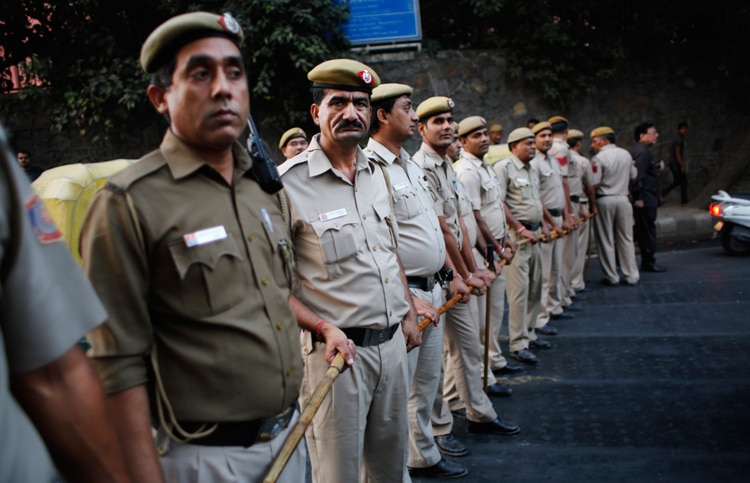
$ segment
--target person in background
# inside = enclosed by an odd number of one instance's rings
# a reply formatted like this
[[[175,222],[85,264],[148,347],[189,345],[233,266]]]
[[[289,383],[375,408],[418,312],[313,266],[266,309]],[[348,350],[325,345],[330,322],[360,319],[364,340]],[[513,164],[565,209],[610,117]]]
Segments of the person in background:
[[[664,198],[676,187],[680,186],[680,197],[682,206],[686,206],[688,202],[687,179],[687,164],[684,155],[685,137],[688,132],[688,126],[687,122],[683,121],[677,125],[678,137],[672,143],[670,153],[669,167],[673,178],[672,183],[662,189],[660,197]]]
[[[32,182],[40,176],[44,170],[36,166],[32,166],[32,159],[30,151],[20,150],[17,153],[17,161],[18,163],[24,171],[30,182]]]
[[[286,131],[281,137],[279,143],[279,147],[285,157],[285,160],[290,159],[307,149],[308,145],[308,139],[305,131],[298,127],[293,127]]]

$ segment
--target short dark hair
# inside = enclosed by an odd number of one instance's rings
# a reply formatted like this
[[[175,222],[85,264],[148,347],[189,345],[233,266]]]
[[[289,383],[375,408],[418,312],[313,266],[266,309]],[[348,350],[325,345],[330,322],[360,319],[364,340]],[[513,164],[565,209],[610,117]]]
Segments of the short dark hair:
[[[316,105],[320,105],[327,94],[329,89],[324,87],[313,87],[312,93],[313,101]]]
[[[686,121],[682,121],[678,123],[677,128],[678,130],[684,127],[684,128],[688,128],[688,124]]]
[[[400,96],[396,97],[392,97],[385,99],[376,102],[371,104],[372,109],[371,116],[369,132],[369,137],[379,132],[381,126],[377,114],[380,109],[384,110],[387,114],[391,112],[395,103],[400,97]]]
[[[641,141],[640,140],[640,136],[647,133],[649,128],[654,127],[654,124],[650,122],[642,122],[635,127],[634,134],[634,140],[637,142]]]
[[[575,146],[578,142],[582,142],[581,143],[584,141],[580,138],[568,138],[567,143],[568,141],[568,146],[571,148]]]
[[[172,84],[172,78],[176,65],[176,56],[173,56],[170,61],[164,64],[151,74],[150,80],[150,84],[167,90]]]
[[[31,154],[30,151],[24,149],[20,149],[16,151],[16,155],[22,154],[26,154],[29,158],[31,158]]]

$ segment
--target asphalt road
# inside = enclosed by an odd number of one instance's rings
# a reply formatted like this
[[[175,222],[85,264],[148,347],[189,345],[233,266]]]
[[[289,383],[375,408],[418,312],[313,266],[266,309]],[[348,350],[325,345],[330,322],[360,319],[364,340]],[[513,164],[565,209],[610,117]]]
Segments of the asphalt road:
[[[467,434],[465,420],[455,418],[454,433],[469,447],[469,456],[452,459],[467,466],[470,472],[461,482],[602,481],[663,481],[667,482],[750,481],[750,257],[735,258],[724,255],[717,241],[662,243],[656,261],[669,269],[666,273],[644,273],[638,286],[606,287],[595,282],[602,278],[597,261],[592,264],[590,289],[575,320],[554,323],[561,334],[545,338],[554,344],[551,350],[536,352],[542,361],[535,367],[526,366],[523,375],[500,379],[514,388],[513,397],[493,399],[501,418],[520,424],[520,435],[504,437]]]

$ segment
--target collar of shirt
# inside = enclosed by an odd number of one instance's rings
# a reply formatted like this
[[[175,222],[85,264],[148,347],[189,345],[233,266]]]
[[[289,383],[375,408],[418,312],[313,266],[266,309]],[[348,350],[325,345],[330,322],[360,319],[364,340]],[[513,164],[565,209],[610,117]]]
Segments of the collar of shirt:
[[[436,166],[441,166],[447,161],[442,157],[430,146],[427,143],[423,142],[421,146],[420,150],[425,151],[424,152],[431,161],[433,161]]]
[[[188,176],[195,172],[204,166],[211,166],[202,157],[187,144],[176,136],[171,130],[168,130],[160,146],[160,150],[163,155],[172,175],[176,179],[180,179]],[[236,174],[242,175],[252,167],[252,161],[244,148],[239,142],[235,142],[232,148],[235,166]]]
[[[471,153],[464,150],[462,150],[461,155],[462,158],[466,159],[471,162],[471,163],[477,167],[481,167],[485,165],[485,163],[488,167],[488,164],[484,160],[477,157]]]
[[[387,164],[390,165],[398,161],[400,165],[405,166],[409,156],[407,152],[402,147],[400,150],[400,155],[396,156],[381,143],[371,137],[368,142],[367,147]]]
[[[319,143],[320,132],[312,137],[310,144],[307,151],[308,155],[308,159],[307,163],[310,177],[316,177],[328,171],[335,171],[329,159],[322,149]],[[369,160],[361,148],[357,147],[357,150],[355,162],[357,171],[368,169],[372,175],[372,166]]]
[[[511,154],[509,158],[514,166],[519,170],[523,169],[528,170],[530,165],[529,164],[525,164],[518,158],[514,155]]]

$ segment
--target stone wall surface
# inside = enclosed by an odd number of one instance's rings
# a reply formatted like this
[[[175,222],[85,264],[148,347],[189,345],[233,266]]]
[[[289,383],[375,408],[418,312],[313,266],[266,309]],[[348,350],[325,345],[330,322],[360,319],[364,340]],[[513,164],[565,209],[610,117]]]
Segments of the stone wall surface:
[[[711,74],[702,80],[686,78],[679,70],[667,65],[656,71],[619,70],[622,74],[571,103],[571,107],[563,112],[545,105],[537,91],[528,87],[522,79],[510,79],[506,61],[498,51],[455,50],[432,53],[414,51],[365,55],[361,59],[377,71],[384,82],[400,82],[414,86],[413,100],[417,103],[433,95],[445,95],[454,98],[456,121],[471,115],[480,115],[503,124],[505,135],[531,118],[545,119],[558,113],[569,119],[572,127],[587,132],[599,125],[609,125],[616,131],[618,144],[626,148],[633,143],[633,128],[642,121],[649,120],[655,123],[661,134],[659,142],[654,148],[655,158],[668,160],[670,143],[675,136],[678,121],[688,121],[690,128],[686,142],[686,157],[689,163],[689,192],[696,205],[707,203],[707,192],[720,188],[750,190],[750,176],[746,154],[750,148],[750,138],[747,127],[750,115],[734,103],[717,78],[711,81]],[[138,157],[159,144],[164,125],[157,122],[149,126],[131,126],[108,146],[95,148],[83,142],[79,132],[51,133],[44,105],[19,100],[13,95],[4,95],[0,102],[0,121],[13,133],[17,147],[32,150],[36,162],[44,168],[66,163],[99,161],[117,158]],[[275,141],[288,126],[275,126],[262,131],[275,151]],[[418,135],[406,145],[408,152],[416,152],[420,143]],[[679,197],[675,190],[666,201],[673,204]],[[672,178],[666,169],[662,181],[667,184]],[[583,147],[587,154],[590,145],[586,139]]]

